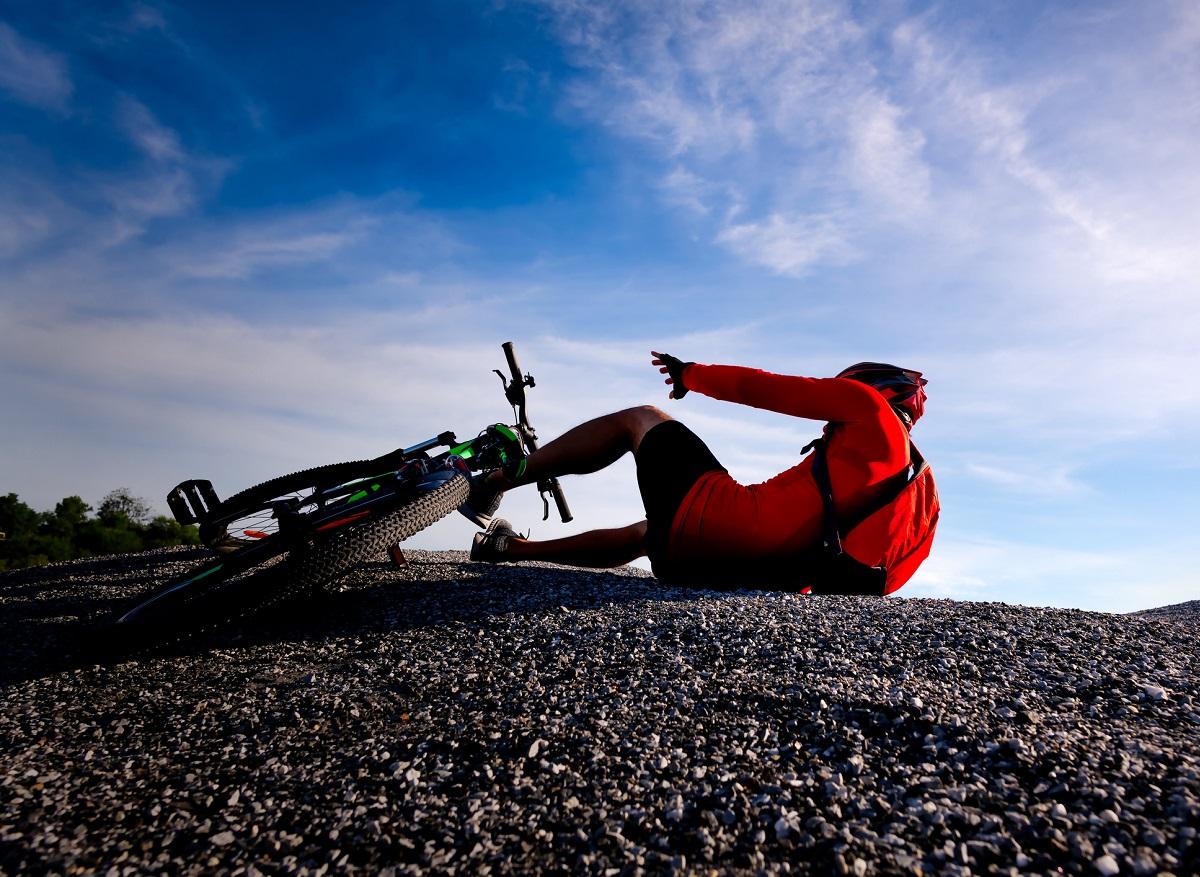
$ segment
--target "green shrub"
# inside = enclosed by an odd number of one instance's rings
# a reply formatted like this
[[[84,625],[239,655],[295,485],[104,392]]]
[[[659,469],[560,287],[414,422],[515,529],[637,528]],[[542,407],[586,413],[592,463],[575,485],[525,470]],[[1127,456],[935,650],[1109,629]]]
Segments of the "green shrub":
[[[149,505],[122,487],[111,492],[102,500],[97,517],[91,517],[92,508],[77,496],[66,497],[56,505],[53,512],[37,512],[21,501],[15,492],[0,497],[0,563],[0,572],[78,558],[137,552],[153,548],[200,544],[195,526],[184,526],[165,516],[150,518]]]

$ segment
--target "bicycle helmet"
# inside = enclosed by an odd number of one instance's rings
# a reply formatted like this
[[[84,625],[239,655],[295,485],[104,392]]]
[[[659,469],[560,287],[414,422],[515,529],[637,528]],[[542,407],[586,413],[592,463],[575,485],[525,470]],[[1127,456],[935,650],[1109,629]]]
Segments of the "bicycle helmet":
[[[887,400],[909,430],[923,414],[924,403],[927,397],[923,388],[928,382],[919,372],[884,363],[860,362],[843,370],[836,377],[853,380],[872,386]]]

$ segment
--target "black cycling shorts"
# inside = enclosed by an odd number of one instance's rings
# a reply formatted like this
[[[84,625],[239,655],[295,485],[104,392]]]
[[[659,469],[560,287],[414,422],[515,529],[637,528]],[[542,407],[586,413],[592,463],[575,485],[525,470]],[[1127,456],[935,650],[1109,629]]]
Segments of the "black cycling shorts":
[[[636,465],[638,482],[646,513],[647,527],[646,548],[653,566],[665,561],[668,539],[674,518],[684,499],[701,476],[710,471],[727,471],[698,436],[680,422],[668,419],[645,432],[636,454]]]

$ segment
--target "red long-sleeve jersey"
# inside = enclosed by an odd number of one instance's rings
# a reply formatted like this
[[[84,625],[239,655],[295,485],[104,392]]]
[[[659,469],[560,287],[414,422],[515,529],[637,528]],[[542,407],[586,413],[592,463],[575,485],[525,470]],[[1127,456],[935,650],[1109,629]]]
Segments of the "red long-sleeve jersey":
[[[687,388],[711,397],[781,413],[835,424],[827,446],[827,459],[838,515],[852,515],[879,497],[888,479],[909,465],[908,431],[886,401],[874,388],[849,379],[785,376],[745,367],[691,364],[683,374]],[[668,557],[694,561],[708,557],[726,559],[741,557],[760,558],[791,554],[815,546],[821,540],[823,503],[813,477],[811,457],[762,483],[743,486],[722,470],[704,474],[689,491],[673,520],[668,543]]]

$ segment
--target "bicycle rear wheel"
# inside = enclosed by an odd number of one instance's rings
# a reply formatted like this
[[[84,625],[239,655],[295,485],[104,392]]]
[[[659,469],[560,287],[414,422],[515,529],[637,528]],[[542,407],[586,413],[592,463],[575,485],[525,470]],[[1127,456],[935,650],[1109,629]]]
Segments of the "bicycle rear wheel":
[[[212,511],[209,521],[199,526],[201,541],[210,548],[220,553],[229,553],[273,535],[278,531],[278,522],[274,515],[274,504],[290,500],[299,505],[309,502],[316,491],[379,473],[380,464],[372,461],[352,461],[318,467],[274,478],[235,494],[222,502]]]
[[[254,542],[242,551],[216,558],[161,585],[126,605],[108,624],[93,632],[88,645],[94,651],[109,654],[123,654],[187,639],[230,622],[313,593],[349,571],[354,566],[378,556],[389,548],[455,511],[468,498],[469,480],[458,472],[444,482],[376,518],[341,529],[318,541],[287,551],[283,544]]]

